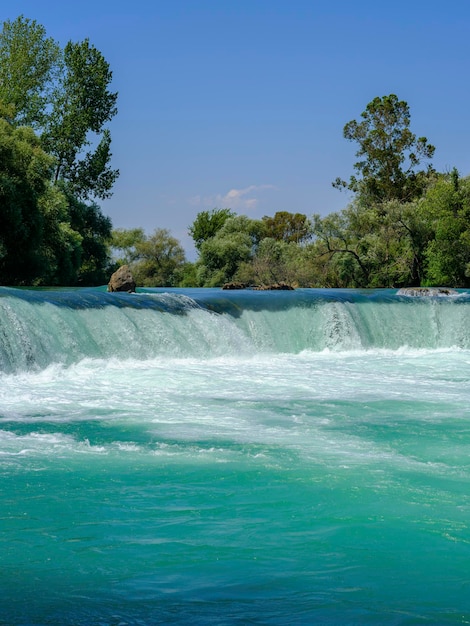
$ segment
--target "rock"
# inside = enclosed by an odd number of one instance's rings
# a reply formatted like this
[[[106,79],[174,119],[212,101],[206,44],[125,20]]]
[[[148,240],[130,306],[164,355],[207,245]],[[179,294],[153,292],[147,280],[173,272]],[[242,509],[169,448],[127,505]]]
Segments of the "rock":
[[[274,290],[294,290],[294,287],[286,283],[276,283],[274,284],[269,286],[269,289]]]
[[[130,293],[135,292],[136,284],[131,273],[130,269],[128,265],[122,265],[117,271],[113,273],[109,281],[107,291],[110,292],[126,292]]]
[[[456,295],[459,293],[454,289],[450,288],[432,287],[410,287],[408,288],[402,288],[398,290],[397,295],[402,295],[407,296],[418,297],[427,296],[425,297],[446,296]]]
[[[254,287],[254,290],[258,290],[262,291],[269,290],[294,290],[294,287],[286,283],[273,283],[275,284],[256,286],[258,287]]]
[[[246,289],[246,285],[244,283],[236,282],[227,282],[229,283],[225,283],[222,287],[222,289],[227,290],[235,290]]]

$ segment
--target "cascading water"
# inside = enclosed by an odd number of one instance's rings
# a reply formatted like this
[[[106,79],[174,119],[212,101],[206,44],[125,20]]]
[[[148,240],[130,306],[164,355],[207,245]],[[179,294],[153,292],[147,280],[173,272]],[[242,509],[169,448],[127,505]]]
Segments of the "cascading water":
[[[393,291],[299,290],[292,292],[225,292],[218,290],[140,290],[138,294],[107,294],[104,289],[26,290],[2,288],[0,298],[0,624],[16,625],[269,624],[458,624],[469,623],[470,493],[470,296],[464,291],[448,297],[407,297]]]
[[[66,292],[18,291],[12,289],[0,291],[0,371],[16,371],[58,363],[69,365],[85,358],[124,358],[147,359],[159,356],[172,356],[210,358],[215,356],[266,353],[297,353],[303,350],[359,350],[381,348],[394,350],[404,346],[422,348],[470,347],[470,302],[465,294],[453,299],[422,299],[418,301],[387,294],[366,296],[362,293],[328,292],[317,290],[303,290],[294,294],[269,294],[257,292],[244,292],[241,297],[227,296],[215,298],[212,291],[193,294],[196,299],[180,293],[109,294],[95,290]]]

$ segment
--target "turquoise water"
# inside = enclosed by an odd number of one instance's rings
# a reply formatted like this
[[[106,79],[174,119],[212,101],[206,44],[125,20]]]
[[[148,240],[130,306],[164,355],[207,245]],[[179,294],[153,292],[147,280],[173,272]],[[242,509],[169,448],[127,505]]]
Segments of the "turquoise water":
[[[366,292],[301,290],[286,293],[148,290],[135,295],[106,293],[102,290],[38,291],[0,289],[0,624],[11,625],[288,624],[470,624],[470,298],[465,292],[454,298],[406,298],[389,291]]]

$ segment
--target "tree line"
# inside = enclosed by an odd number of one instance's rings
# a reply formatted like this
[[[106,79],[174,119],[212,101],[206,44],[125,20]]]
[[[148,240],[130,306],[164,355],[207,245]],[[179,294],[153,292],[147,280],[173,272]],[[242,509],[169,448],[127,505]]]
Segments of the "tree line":
[[[456,169],[445,173],[437,173],[430,163],[435,150],[425,137],[417,137],[410,129],[411,122],[409,105],[393,94],[371,100],[359,120],[348,121],[343,130],[344,138],[357,144],[355,171],[348,181],[337,178],[332,185],[351,194],[352,199],[344,209],[325,216],[280,211],[257,220],[236,214],[228,208],[201,211],[189,229],[198,253],[196,263],[186,263],[182,249],[167,231],[159,229],[147,239],[142,230],[113,232],[114,245],[120,254],[120,262],[131,264],[141,285],[216,287],[229,282],[237,282],[249,285],[270,285],[280,283],[303,287],[358,288],[388,288],[406,286],[439,286],[470,287],[470,178],[462,178]]]
[[[393,94],[372,99],[358,119],[348,122],[343,129],[344,138],[358,146],[350,180],[336,179],[332,186],[347,192],[349,201],[343,210],[324,216],[281,211],[257,220],[222,207],[200,212],[188,229],[197,251],[197,261],[188,262],[181,244],[168,230],[159,228],[147,235],[142,228],[113,230],[111,220],[103,215],[97,202],[110,196],[119,171],[111,168],[111,136],[107,125],[117,112],[117,94],[111,90],[112,73],[103,55],[87,40],[60,47],[37,22],[22,17],[4,22],[0,37],[0,283],[10,285],[104,285],[118,265],[129,264],[139,286],[217,287],[229,282],[258,285],[281,283],[302,287],[367,288],[438,285],[470,288],[470,178],[460,176],[456,169],[439,173],[430,164],[435,148],[427,140],[412,133],[409,105]]]

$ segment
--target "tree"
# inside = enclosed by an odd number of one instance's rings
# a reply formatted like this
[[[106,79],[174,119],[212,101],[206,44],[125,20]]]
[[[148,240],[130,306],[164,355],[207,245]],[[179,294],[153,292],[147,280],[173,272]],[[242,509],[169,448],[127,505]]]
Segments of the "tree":
[[[251,219],[243,215],[236,215],[226,219],[223,225],[214,235],[203,242],[200,248],[200,257],[198,261],[198,273],[200,285],[209,287],[220,286],[232,280],[241,264],[252,261],[255,254],[256,248],[263,236],[264,228],[262,221]]]
[[[40,251],[44,229],[44,222],[38,201],[47,192],[54,160],[42,150],[39,140],[31,128],[23,127],[16,128],[0,117],[0,281],[4,284],[27,284],[34,280],[41,272],[43,263]]]
[[[423,218],[427,220],[431,233],[425,250],[426,266],[426,285],[432,285],[458,287],[470,287],[470,179],[459,177],[458,172],[455,168],[449,175],[441,176],[427,192],[420,203],[418,209]]]
[[[276,239],[270,237],[266,237],[260,240],[253,258],[248,262],[242,263],[237,270],[234,279],[243,283],[258,285],[271,285],[278,283],[298,284],[298,267],[301,255],[302,248],[294,242],[288,243],[282,240]]]
[[[69,42],[63,50],[37,22],[20,16],[14,22],[4,21],[0,36],[0,153],[1,159],[0,170],[0,274],[5,283],[14,284],[101,284],[107,279],[109,262],[110,219],[102,215],[93,198],[108,198],[119,171],[110,168],[110,151],[111,137],[106,125],[116,113],[116,94],[109,89],[113,74],[102,54],[86,40],[80,43]]]
[[[111,236],[111,241],[110,246],[117,265],[130,265],[138,259],[139,255],[137,251],[137,246],[145,241],[146,237],[143,228],[125,229],[113,229]]]
[[[111,220],[102,214],[100,207],[95,203],[86,203],[71,195],[66,188],[69,210],[70,227],[81,236],[80,263],[76,280],[79,284],[88,285],[101,285],[107,282],[110,267],[109,246],[111,238],[112,227]]]
[[[361,198],[356,198],[354,202],[341,212],[331,214],[323,218],[314,215],[315,251],[316,257],[324,259],[324,274],[330,287],[394,287],[408,285],[419,286],[424,278],[424,252],[428,236],[428,228],[417,207],[417,202],[406,203],[395,200],[382,204],[380,210],[361,202]]]
[[[102,284],[107,280],[109,262],[108,245],[111,229],[110,219],[102,215],[98,205],[81,202],[67,190],[51,183],[51,175],[55,160],[41,148],[40,141],[33,129],[25,126],[15,127],[4,118],[0,118],[0,280],[3,284],[20,285],[44,284],[51,285]]]
[[[392,94],[381,98],[377,97],[368,104],[365,111],[361,115],[362,121],[353,120],[344,125],[343,134],[346,139],[357,142],[359,146],[356,156],[360,159],[353,165],[359,177],[351,176],[348,183],[338,178],[332,185],[340,189],[345,188],[361,195],[365,201],[371,204],[394,200],[409,201],[418,197],[422,194],[433,170],[430,164],[425,170],[417,170],[421,162],[431,159],[435,150],[434,146],[430,145],[425,137],[418,137],[410,131],[410,113],[408,103],[398,100],[396,95]]]
[[[184,250],[177,239],[172,237],[169,230],[157,228],[152,235],[136,242],[135,247],[137,259],[131,266],[132,271],[137,284],[144,286],[153,287],[167,286],[172,287],[178,284],[179,275],[184,267],[186,262]]]
[[[215,208],[211,211],[203,211],[198,213],[196,218],[193,223],[187,230],[193,239],[197,250],[200,251],[202,244],[209,239],[215,236],[216,234],[222,227],[228,218],[235,216],[235,213],[228,208],[220,209]]]
[[[293,242],[299,244],[308,241],[311,237],[311,225],[306,215],[299,213],[294,214],[286,211],[275,212],[274,217],[265,216],[262,218],[265,226],[265,236],[279,241],[283,241],[287,243]]]
[[[12,22],[8,20],[4,22],[0,37],[0,99],[12,106],[10,121],[14,122],[19,125],[30,125],[36,128],[43,126],[47,107],[50,102],[52,86],[59,70],[61,54],[60,47],[52,38],[48,38],[44,27],[35,21],[20,16]]]
[[[108,87],[112,79],[112,74],[106,61],[101,53],[86,40],[81,43],[68,43],[64,50],[64,60],[65,70],[54,93],[53,107],[45,125],[43,140],[46,150],[57,158],[53,181],[66,180],[73,193],[83,199],[93,197],[106,198],[111,195],[111,189],[119,173],[118,170],[112,170],[109,165],[111,155],[110,148],[111,138],[109,130],[104,128],[104,124],[112,119],[117,111],[116,107],[117,93],[110,92]],[[89,151],[82,157],[83,150],[91,144],[89,132],[100,138],[94,151]]]
[[[53,39],[47,37],[44,27],[21,16],[13,22],[5,21],[0,36],[0,99],[12,107],[11,122],[16,125],[26,124],[35,128],[40,135],[44,149],[56,159],[53,175],[54,182],[66,182],[71,192],[82,200],[108,197],[119,172],[110,168],[111,152],[111,135],[106,125],[116,114],[117,93],[110,91],[112,73],[103,55],[86,39],[81,43],[68,42],[63,51]]]
[[[369,280],[370,270],[361,249],[361,240],[365,230],[359,226],[358,220],[352,219],[353,206],[340,212],[332,213],[323,218],[318,215],[313,215],[313,226],[316,239],[317,254],[335,265],[334,273],[337,275],[339,283],[327,286],[342,287],[366,287]],[[356,228],[352,227],[355,221]]]
[[[42,270],[34,282],[43,285],[75,285],[78,281],[78,275],[82,264],[83,250],[82,246],[83,236],[72,228],[70,221],[69,203],[65,194],[56,186],[50,184],[44,194],[39,198],[38,205],[42,215],[43,223],[43,234],[40,248],[42,257],[44,261]]]

